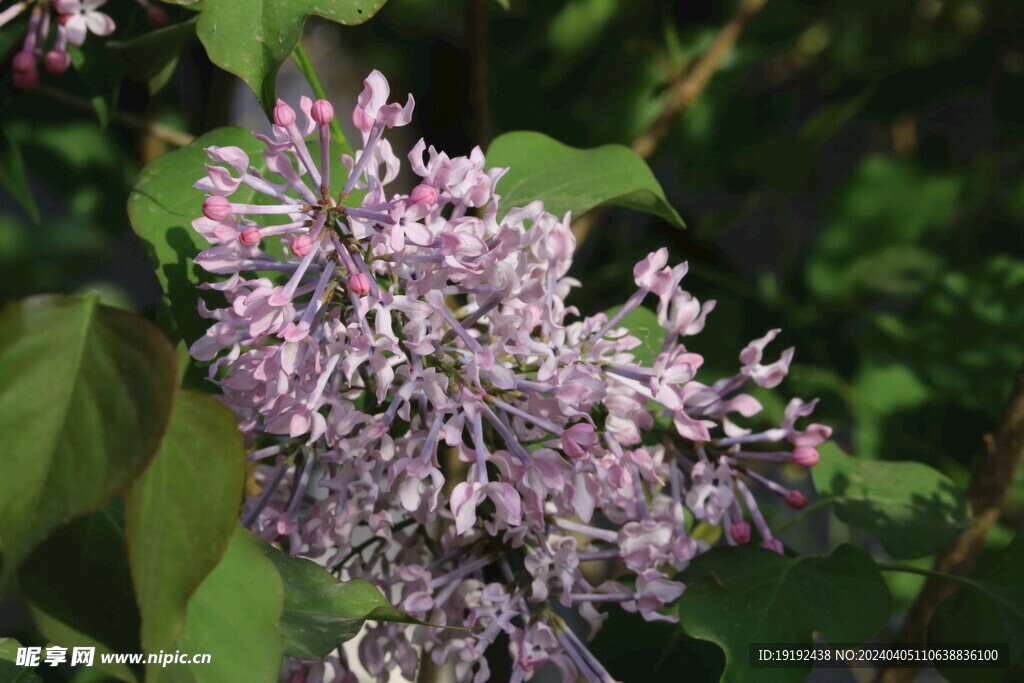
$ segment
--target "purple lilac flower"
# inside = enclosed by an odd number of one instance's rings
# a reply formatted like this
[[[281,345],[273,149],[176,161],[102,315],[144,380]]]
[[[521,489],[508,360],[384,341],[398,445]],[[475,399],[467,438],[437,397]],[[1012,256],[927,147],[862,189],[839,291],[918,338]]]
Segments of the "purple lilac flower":
[[[799,508],[807,499],[766,477],[765,462],[814,466],[829,427],[798,424],[816,405],[793,399],[780,426],[760,431],[741,426],[763,409],[746,387],[776,387],[788,370],[794,351],[764,360],[776,329],[741,350],[737,374],[711,383],[700,381],[703,358],[683,343],[701,331],[715,302],[700,302],[680,288],[687,264],[670,267],[665,248],[649,255],[633,270],[637,290],[615,317],[582,317],[564,301],[577,282],[567,276],[575,243],[567,216],[553,216],[539,201],[499,213],[498,183],[506,169],[488,169],[481,149],[453,158],[419,141],[406,157],[419,182],[406,193],[388,189],[402,166],[383,133],[410,121],[415,102],[390,103],[388,82],[375,70],[366,80],[352,119],[362,138],[359,152],[341,159],[348,173],[341,193],[332,193],[329,146],[334,108],[326,101],[301,100],[301,114],[279,101],[271,135],[261,135],[265,176],[238,147],[210,147],[207,173],[195,186],[208,195],[193,226],[211,245],[195,261],[226,280],[204,286],[224,294],[227,307],[200,310],[213,324],[191,348],[193,358],[210,362],[209,371],[250,442],[262,493],[247,500],[243,520],[260,535],[343,576],[368,578],[400,609],[426,622],[470,626],[472,633],[384,623],[368,627],[358,650],[362,665],[381,681],[394,670],[413,680],[420,657],[453,663],[459,680],[484,681],[489,675],[485,649],[506,633],[516,681],[528,680],[548,662],[567,680],[612,680],[584,644],[600,629],[608,602],[652,620],[674,620],[660,610],[686,590],[673,576],[709,545],[686,531],[695,520],[724,527],[726,544],[748,543],[755,528],[763,546],[782,553],[750,490],[753,485]],[[621,324],[625,314],[653,299],[667,339],[652,366],[639,365],[633,352],[642,342]],[[289,664],[297,680],[353,680],[341,651],[326,662]],[[585,566],[617,559],[636,579],[591,584]],[[587,628],[577,635],[558,614],[574,610]]]
[[[15,86],[27,91],[35,87],[39,79],[37,64],[41,57],[48,72],[56,75],[64,73],[70,67],[71,58],[67,48],[68,44],[81,46],[90,32],[100,36],[109,36],[115,29],[115,24],[109,16],[97,10],[105,4],[106,0],[21,0],[0,12],[0,26],[4,25],[32,6],[28,27],[21,51],[15,54],[12,63]],[[48,51],[46,45],[49,37],[51,25],[55,26],[55,39]]]

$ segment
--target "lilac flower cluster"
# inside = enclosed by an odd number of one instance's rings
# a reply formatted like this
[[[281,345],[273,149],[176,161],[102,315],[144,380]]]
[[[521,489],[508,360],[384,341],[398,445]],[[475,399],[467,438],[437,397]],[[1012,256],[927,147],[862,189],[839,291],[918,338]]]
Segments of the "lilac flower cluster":
[[[560,669],[565,681],[612,679],[584,644],[601,628],[604,603],[615,603],[650,620],[673,620],[662,609],[686,588],[672,577],[709,544],[690,534],[696,520],[722,527],[725,544],[748,543],[755,526],[762,545],[782,553],[750,489],[756,486],[800,509],[805,497],[765,477],[764,461],[812,467],[831,429],[820,424],[797,425],[815,406],[794,398],[778,427],[756,432],[736,424],[763,410],[747,386],[776,387],[787,373],[793,350],[768,363],[764,353],[777,329],[743,348],[737,374],[708,384],[697,379],[703,360],[682,342],[702,330],[715,302],[700,302],[679,287],[687,265],[669,266],[664,248],[634,267],[636,291],[611,319],[602,314],[583,318],[564,300],[578,282],[567,276],[575,244],[568,217],[548,214],[540,201],[500,213],[497,186],[506,169],[488,169],[480,148],[455,159],[418,141],[407,158],[420,183],[406,194],[387,191],[402,165],[383,133],[410,121],[414,102],[390,103],[388,82],[376,70],[367,78],[351,119],[362,137],[362,150],[341,159],[348,175],[338,196],[331,195],[330,139],[334,108],[326,101],[301,100],[302,123],[288,104],[277,104],[271,136],[261,136],[265,176],[238,147],[209,147],[207,173],[195,186],[208,194],[193,227],[212,245],[195,259],[203,269],[228,278],[205,286],[223,293],[229,306],[200,313],[214,322],[190,353],[205,362],[249,439],[261,492],[247,500],[243,521],[261,535],[344,576],[368,578],[401,610],[426,622],[470,627],[470,632],[382,623],[368,628],[359,644],[360,663],[381,681],[394,669],[413,680],[421,656],[454,663],[459,680],[484,681],[490,676],[484,651],[504,634],[516,681],[528,680],[547,663]],[[624,317],[650,299],[665,339],[651,367],[637,364],[634,352],[642,341],[622,325]],[[341,651],[321,663],[293,663],[292,681],[355,680]],[[611,562],[635,578],[600,581],[590,569]],[[306,142],[316,132],[318,148]]]
[[[71,66],[71,57],[67,49],[68,44],[79,46],[83,44],[89,32],[102,36],[107,36],[114,32],[115,24],[109,16],[98,10],[107,0],[35,0],[21,0],[0,13],[0,26],[4,25],[33,5],[22,49],[13,57],[14,85],[20,89],[31,90],[39,81],[37,62],[42,57],[46,70],[55,75],[64,73]],[[46,45],[52,24],[56,26],[56,37],[50,49],[46,51]]]
[[[31,7],[27,31],[21,50],[15,54],[12,63],[14,85],[23,90],[31,90],[39,81],[38,63],[41,58],[48,73],[56,75],[66,72],[72,63],[68,45],[82,46],[90,32],[100,36],[110,36],[116,28],[113,19],[99,10],[108,0],[20,0],[0,12],[0,28]],[[169,17],[164,10],[151,4],[150,0],[136,0],[147,12],[147,18],[152,26],[161,27],[168,25]],[[55,38],[48,51],[46,47],[52,26],[56,27]]]

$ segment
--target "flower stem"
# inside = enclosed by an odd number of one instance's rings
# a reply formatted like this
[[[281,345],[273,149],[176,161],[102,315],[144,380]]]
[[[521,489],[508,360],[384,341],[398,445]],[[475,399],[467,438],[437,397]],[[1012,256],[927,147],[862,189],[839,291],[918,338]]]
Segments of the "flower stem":
[[[328,99],[326,92],[314,69],[311,61],[301,41],[299,41],[291,54],[292,58],[310,85],[316,97],[320,99]],[[344,133],[336,116],[330,123],[332,133],[341,149],[342,153],[351,155],[353,150]]]

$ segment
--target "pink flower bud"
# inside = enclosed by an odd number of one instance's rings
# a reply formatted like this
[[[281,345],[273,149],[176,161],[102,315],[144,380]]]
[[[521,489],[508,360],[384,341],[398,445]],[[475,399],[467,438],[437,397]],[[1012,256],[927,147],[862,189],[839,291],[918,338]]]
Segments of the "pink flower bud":
[[[438,191],[435,187],[425,184],[421,184],[414,187],[410,194],[413,205],[424,205],[431,208],[437,201],[438,195]]]
[[[309,254],[310,250],[313,248],[313,239],[308,235],[298,235],[292,242],[290,246],[291,252],[296,256],[302,258]]]
[[[283,101],[279,100],[273,111],[273,116],[275,124],[281,127],[287,127],[294,124],[296,120],[296,115],[294,110],[287,104]]]
[[[152,7],[147,10],[147,20],[150,25],[156,28],[162,28],[168,26],[170,23],[170,17],[162,8]]]
[[[32,52],[25,50],[19,52],[14,56],[12,64],[13,70],[17,72],[36,70],[36,60],[35,56]]]
[[[70,55],[67,51],[54,49],[47,53],[45,59],[45,64],[46,68],[51,74],[58,75],[64,73],[70,67],[71,61]]]
[[[255,227],[249,227],[242,231],[239,237],[239,241],[246,246],[252,246],[258,244],[261,239],[261,235],[259,229]]]
[[[19,71],[14,72],[13,82],[16,87],[22,90],[30,90],[34,88],[38,82],[39,78],[38,70],[34,69],[29,70]]]
[[[320,125],[328,125],[334,118],[334,109],[331,103],[326,100],[320,99],[313,103],[310,114],[313,120]]]
[[[764,548],[772,551],[782,555],[784,554],[784,548],[782,543],[777,539],[769,539],[764,542],[763,545]]]
[[[203,203],[203,213],[208,219],[216,221],[221,221],[227,218],[231,213],[231,203],[224,197],[217,195],[211,195],[206,198]]]
[[[792,461],[797,465],[804,468],[808,468],[812,467],[818,463],[820,458],[818,451],[814,448],[809,446],[799,446],[794,449],[792,456]]]
[[[360,296],[366,295],[370,290],[370,280],[364,273],[356,273],[349,278],[348,283],[348,287],[351,292]]]
[[[806,497],[798,491],[789,491],[785,498],[785,501],[788,506],[796,510],[803,509],[807,503]]]
[[[744,544],[750,541],[751,535],[751,529],[749,523],[741,520],[732,524],[730,531],[730,535],[733,541],[738,544]]]

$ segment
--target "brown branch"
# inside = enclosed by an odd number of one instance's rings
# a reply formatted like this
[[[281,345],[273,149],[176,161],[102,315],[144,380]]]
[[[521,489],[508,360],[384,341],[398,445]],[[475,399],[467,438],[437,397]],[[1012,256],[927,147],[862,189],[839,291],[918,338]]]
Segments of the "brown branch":
[[[744,0],[736,12],[720,30],[708,50],[679,73],[670,85],[668,101],[658,116],[644,132],[634,140],[631,146],[634,152],[644,158],[650,157],[670,132],[677,118],[694,104],[724,59],[731,51],[748,22],[765,4],[767,0]],[[589,232],[607,211],[607,207],[599,207],[584,215],[574,222],[573,231],[578,243],[583,241]]]
[[[677,117],[695,102],[721,64],[722,60],[729,54],[749,20],[764,6],[766,0],[744,0],[736,12],[722,28],[707,51],[696,60],[686,74],[671,87],[668,102],[660,114],[644,133],[634,141],[632,148],[636,153],[645,158],[649,157],[669,133]]]
[[[193,141],[196,137],[163,124],[157,123],[131,113],[114,110],[110,119],[121,125],[138,130],[169,144],[179,147],[184,147]],[[40,83],[34,88],[32,92],[57,102],[85,112],[94,113],[95,109],[88,100],[46,84]]]
[[[1024,369],[1016,377],[1014,390],[995,435],[985,435],[985,450],[976,468],[968,489],[968,497],[974,516],[971,526],[957,537],[936,560],[934,567],[937,571],[958,576],[967,576],[972,570],[990,529],[1002,514],[1003,502],[1016,470],[1024,461]],[[959,588],[959,584],[929,577],[894,641],[908,644],[926,642],[928,625],[938,606]],[[876,680],[880,683],[909,683],[914,680],[916,668],[892,668],[883,670]]]

